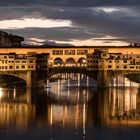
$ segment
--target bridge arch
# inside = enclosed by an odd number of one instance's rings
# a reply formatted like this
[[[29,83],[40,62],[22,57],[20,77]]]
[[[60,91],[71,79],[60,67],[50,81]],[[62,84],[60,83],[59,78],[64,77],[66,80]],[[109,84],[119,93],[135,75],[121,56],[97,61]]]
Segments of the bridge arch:
[[[6,85],[4,84],[12,86],[19,84],[17,85],[24,85],[22,84],[26,85],[26,81],[27,82],[25,78],[17,75],[11,74],[1,74],[0,72],[0,81],[3,86],[3,84]]]
[[[76,66],[76,62],[74,58],[70,57],[71,58],[67,58],[65,62],[65,65],[68,66]]]
[[[64,63],[64,61],[60,58],[58,57],[54,59],[53,64],[59,66],[59,65],[63,65]]]
[[[86,58],[82,57],[80,58],[79,58],[77,62],[79,66],[85,66],[86,62]]]
[[[26,86],[33,86],[31,85],[35,84],[36,81],[35,80],[36,73],[35,73],[32,71],[2,71],[4,72],[0,72],[0,75],[7,75],[16,77],[22,79],[26,82]]]

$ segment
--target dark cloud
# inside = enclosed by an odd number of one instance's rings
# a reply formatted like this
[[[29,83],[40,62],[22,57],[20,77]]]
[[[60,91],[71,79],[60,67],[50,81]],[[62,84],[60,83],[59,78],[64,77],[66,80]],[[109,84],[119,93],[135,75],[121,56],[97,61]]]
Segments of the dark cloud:
[[[112,36],[121,39],[119,40],[132,41],[140,41],[140,1],[138,0],[27,0],[29,1],[21,0],[1,0],[0,3],[1,8],[0,9],[0,20],[13,19],[32,18],[36,18],[60,20],[70,20],[72,23],[72,27],[66,28],[67,27],[59,28],[48,28],[44,29],[40,28],[29,28],[14,30],[8,30],[14,33],[20,34],[28,38],[33,37],[51,40],[68,41],[74,39],[84,40],[85,39],[89,39],[108,36]]]
[[[66,6],[79,7],[83,7],[87,6],[85,7],[101,6],[114,6],[131,5],[139,5],[140,3],[140,1],[138,0],[2,0],[0,1],[1,5],[1,6],[6,5],[6,6],[9,5],[15,5],[13,4],[20,5],[32,5],[41,4],[45,5],[44,4],[48,6],[48,5],[51,6]]]
[[[89,31],[76,27],[77,28],[71,27],[62,27],[56,28],[57,27],[53,28],[28,28],[20,29],[6,30],[4,30],[14,34],[19,34],[23,36],[26,36],[26,38],[38,38],[46,40],[51,40],[64,41],[68,41],[76,39],[76,40],[80,40],[87,39],[95,37],[103,37],[103,35],[101,34],[96,33],[92,32],[87,32]]]

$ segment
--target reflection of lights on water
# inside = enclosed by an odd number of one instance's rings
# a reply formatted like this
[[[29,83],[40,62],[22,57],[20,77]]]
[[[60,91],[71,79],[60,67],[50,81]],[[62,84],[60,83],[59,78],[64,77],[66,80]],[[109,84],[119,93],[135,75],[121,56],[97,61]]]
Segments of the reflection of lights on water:
[[[80,74],[78,74],[78,81],[77,85],[79,88],[80,84]]]
[[[79,114],[79,103],[78,105],[77,103],[76,108],[75,121],[75,128],[79,127],[78,126]]]
[[[69,87],[68,89],[68,101],[70,96],[70,92]],[[70,86],[70,79],[68,79],[68,87]]]
[[[3,95],[2,88],[0,88],[0,101],[1,103],[1,99]]]
[[[53,122],[53,116],[52,105],[50,108],[50,123],[52,126]]]
[[[13,95],[15,100],[16,96],[16,88],[14,86],[14,94]]]
[[[84,102],[83,109],[83,138],[85,138],[86,130],[86,107]]]
[[[58,78],[58,82],[57,85],[58,83],[57,87],[58,97],[59,100],[60,92],[60,80]]]

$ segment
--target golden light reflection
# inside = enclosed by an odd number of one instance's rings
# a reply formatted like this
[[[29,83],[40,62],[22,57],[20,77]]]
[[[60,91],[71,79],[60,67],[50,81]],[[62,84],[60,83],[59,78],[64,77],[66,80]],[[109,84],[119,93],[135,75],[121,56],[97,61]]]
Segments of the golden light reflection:
[[[53,123],[53,115],[52,104],[50,107],[50,125],[54,124]]]
[[[84,102],[83,109],[83,138],[85,138],[86,132],[86,106]]]
[[[16,97],[16,88],[14,86],[14,93],[13,94],[15,100]]]
[[[1,99],[3,95],[2,88],[0,88],[0,101],[1,103]]]

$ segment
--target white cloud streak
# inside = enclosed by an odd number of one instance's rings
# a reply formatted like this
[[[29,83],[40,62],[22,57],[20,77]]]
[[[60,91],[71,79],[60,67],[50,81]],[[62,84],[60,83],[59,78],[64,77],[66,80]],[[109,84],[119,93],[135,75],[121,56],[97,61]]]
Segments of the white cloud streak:
[[[3,29],[11,29],[26,28],[32,27],[45,28],[60,27],[70,27],[71,25],[71,21],[67,20],[59,20],[43,19],[39,19],[31,18],[33,19],[25,18],[23,19],[7,20],[0,21],[0,28]]]

